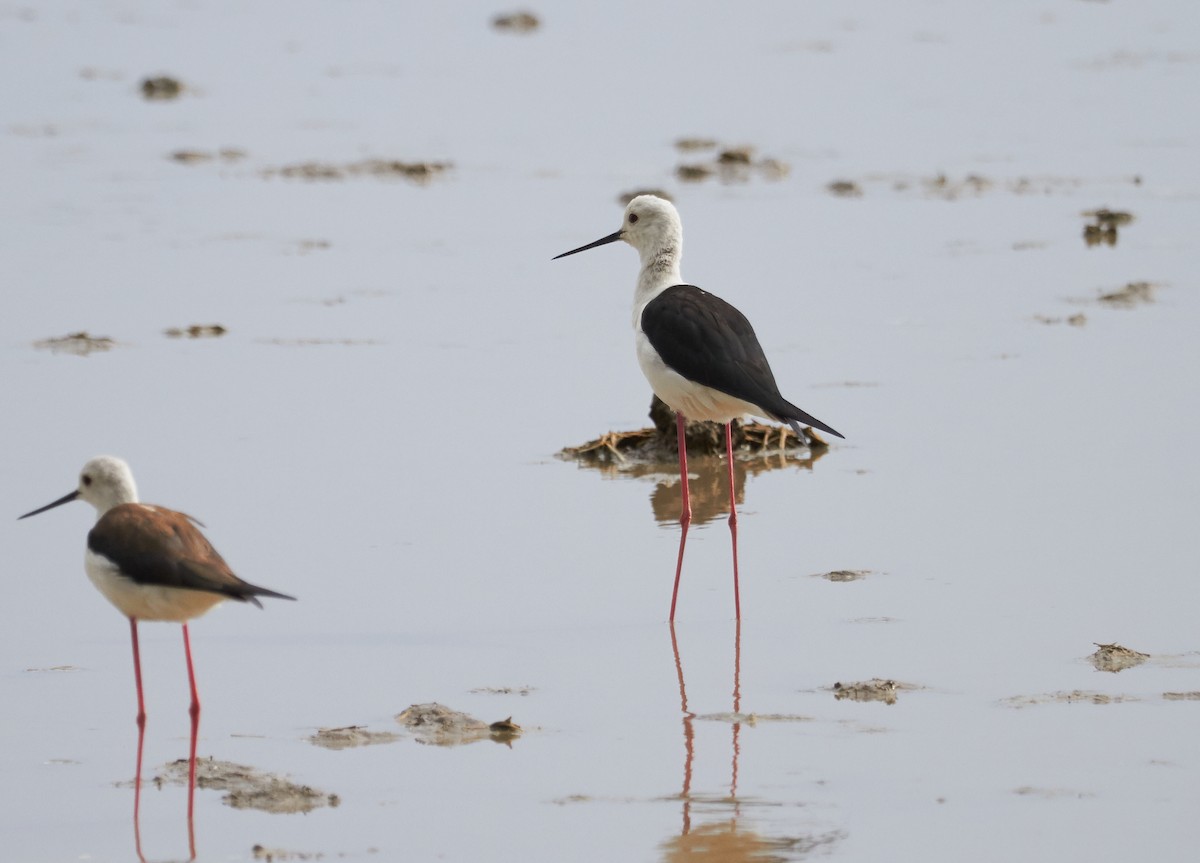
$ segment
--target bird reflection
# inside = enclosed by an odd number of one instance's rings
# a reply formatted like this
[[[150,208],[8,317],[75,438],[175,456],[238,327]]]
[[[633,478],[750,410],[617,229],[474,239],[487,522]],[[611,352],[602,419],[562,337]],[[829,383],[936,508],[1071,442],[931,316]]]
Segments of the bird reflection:
[[[186,859],[187,863],[196,859],[196,848],[194,822],[194,801],[199,715],[199,711],[191,713],[187,802],[187,813],[186,817],[189,855]],[[136,855],[139,863],[148,863],[142,848],[140,824],[140,802],[142,782],[142,768],[145,731],[145,723],[144,719],[138,723],[138,734],[134,786],[133,823]]]
[[[705,859],[713,863],[723,861],[762,860],[762,854],[775,847],[775,843],[739,826],[741,810],[737,794],[740,750],[740,657],[741,625],[739,620],[735,623],[733,663],[731,766],[728,796],[715,801],[730,808],[730,817],[726,820],[707,823],[694,827],[692,821],[692,805],[695,799],[692,790],[693,767],[695,756],[695,714],[689,708],[683,666],[674,624],[669,626],[680,697],[685,754],[681,796],[682,806],[682,824],[680,834],[664,843],[664,859],[669,861]],[[712,797],[702,797],[707,802],[714,802]]]

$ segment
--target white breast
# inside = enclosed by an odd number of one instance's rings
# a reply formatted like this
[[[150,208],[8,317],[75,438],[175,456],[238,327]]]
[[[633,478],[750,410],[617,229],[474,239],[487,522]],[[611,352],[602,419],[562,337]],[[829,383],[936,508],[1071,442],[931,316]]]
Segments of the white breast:
[[[667,366],[641,329],[639,313],[639,321],[635,331],[637,355],[640,367],[656,395],[673,410],[683,414],[687,419],[725,423],[749,414],[764,415],[760,409],[744,401],[688,380]]]
[[[85,569],[89,578],[99,591],[124,615],[138,620],[183,622],[202,615],[224,599],[220,595],[201,591],[150,585],[140,585],[122,573],[111,560],[88,549],[85,553]]]

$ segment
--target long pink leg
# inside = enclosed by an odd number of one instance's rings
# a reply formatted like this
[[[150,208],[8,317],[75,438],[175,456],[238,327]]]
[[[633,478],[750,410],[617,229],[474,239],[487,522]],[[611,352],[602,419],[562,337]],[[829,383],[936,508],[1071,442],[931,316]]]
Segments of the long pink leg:
[[[137,618],[129,617],[130,625],[138,706],[138,711],[136,719],[139,729],[144,729],[146,717],[143,694],[142,680],[140,666],[140,656],[137,625]]]
[[[695,715],[689,710],[683,671],[674,625],[670,624],[671,639],[680,692],[683,721],[685,749],[685,758],[683,784],[680,796],[683,801],[683,823],[682,834],[687,835],[690,831],[690,788],[692,781],[694,754],[694,731],[693,722]]]
[[[143,721],[139,722],[135,775],[135,792],[133,812],[133,818],[135,834],[135,850],[139,861],[145,862],[141,844],[139,812],[140,814],[140,800],[142,765],[145,725],[143,716]]]
[[[677,412],[677,434],[682,494],[681,533],[669,620],[673,623],[674,619],[685,548],[686,538],[692,516],[690,500],[687,467],[686,450],[685,419],[683,413]]]
[[[200,704],[195,680],[193,663],[190,648],[190,642],[188,626],[185,621],[182,626],[191,697],[189,712],[191,719],[191,733],[189,759],[189,778],[187,814],[189,833],[189,840],[193,859],[195,855],[193,822],[195,778],[196,774],[196,753]]]
[[[728,521],[731,533],[732,543],[733,569],[735,604],[735,618],[740,622],[740,598],[737,541],[737,516],[731,427],[731,423],[726,423],[725,428],[727,461],[730,496],[730,515]]]

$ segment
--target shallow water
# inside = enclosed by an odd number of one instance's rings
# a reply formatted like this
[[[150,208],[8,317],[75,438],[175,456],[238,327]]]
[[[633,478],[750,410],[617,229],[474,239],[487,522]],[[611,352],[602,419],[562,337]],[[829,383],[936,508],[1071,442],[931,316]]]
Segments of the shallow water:
[[[338,795],[341,805],[294,816],[230,809],[216,791],[196,791],[199,860],[251,860],[253,845],[348,859],[552,860],[769,859],[1189,859],[1199,837],[1195,701],[1163,696],[1200,691],[1197,561],[1196,240],[1200,217],[1197,21],[1189,3],[768,4],[754,9],[622,3],[536,8],[544,26],[527,36],[494,32],[491,5],[201,3],[158,9],[103,2],[0,6],[5,300],[0,322],[1,493],[13,518],[68,491],[87,457],[109,451],[130,460],[144,498],[193,513],[240,575],[302,601],[220,609],[191,627],[203,701],[199,754],[253,766]],[[736,637],[723,518],[691,529],[674,647],[666,618],[678,536],[657,478],[613,476],[554,458],[561,447],[644,424],[649,393],[634,361],[628,317],[637,258],[622,246],[551,263],[549,257],[614,230],[622,192],[661,187],[677,200],[688,232],[684,276],[734,302],[753,320],[786,395],[848,435],[814,465],[749,474],[740,511],[743,623]],[[10,860],[131,859],[135,726],[127,627],[82,578],[82,543],[93,514],[78,504],[1,528],[10,598],[0,613],[0,828]],[[429,700],[526,729],[517,741],[446,748],[401,741],[333,752],[307,742],[319,726],[401,731],[393,715]],[[186,678],[177,627],[142,627],[148,713],[146,773],[187,754]],[[786,178],[682,183],[675,166],[713,159],[672,145],[698,134],[789,164]],[[170,786],[142,793],[142,845],[149,860],[186,858],[185,790]],[[345,166],[372,157],[454,164],[425,184],[362,175],[320,183],[265,175],[309,160]],[[1134,213],[1113,246],[1085,246],[1083,212],[1105,206]],[[879,677],[903,684],[894,704],[835,699],[833,685]],[[1152,655],[1119,675],[1096,671],[1085,657],[1112,640]],[[80,330],[118,344],[82,358],[33,346]],[[1156,284],[1152,302],[1121,310],[1095,298],[1137,280]],[[141,99],[142,77],[176,74],[186,91],[169,103]],[[163,330],[215,322],[228,329],[218,338],[167,338]],[[171,153],[224,148],[245,157],[180,164]],[[857,182],[861,197],[830,195],[833,180]],[[869,570],[854,582],[815,577],[833,570]],[[1126,700],[1053,699],[1077,690]]]

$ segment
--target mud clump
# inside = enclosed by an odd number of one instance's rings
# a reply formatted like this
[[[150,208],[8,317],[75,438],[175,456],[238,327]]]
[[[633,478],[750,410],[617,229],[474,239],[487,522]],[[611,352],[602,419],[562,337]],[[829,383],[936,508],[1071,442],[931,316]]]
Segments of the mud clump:
[[[857,581],[865,578],[875,573],[869,570],[839,570],[823,573],[816,573],[813,577],[823,578],[831,582],[838,583]]]
[[[1134,667],[1144,662],[1149,658],[1149,654],[1139,652],[1116,643],[1108,644],[1095,643],[1098,649],[1088,658],[1097,670],[1114,673]]]
[[[225,335],[228,330],[221,324],[195,324],[182,328],[169,328],[164,331],[164,335],[170,338],[213,338]]]
[[[874,678],[868,681],[849,683],[835,682],[832,689],[836,700],[849,700],[862,702],[879,701],[889,705],[896,704],[898,691],[916,689],[910,685],[898,683],[894,680]]]
[[[108,351],[117,344],[114,339],[104,336],[93,336],[85,331],[81,331],[60,337],[53,337],[34,342],[34,348],[49,350],[53,353],[63,353],[78,356],[85,356],[92,353]]]
[[[1075,690],[1024,696],[1014,696],[1003,700],[1002,703],[1010,707],[1021,708],[1046,704],[1059,703],[1065,704],[1086,703],[1101,705],[1140,701],[1139,697],[1130,695],[1110,694],[1092,691]]]
[[[420,184],[425,184],[452,168],[451,162],[427,161],[411,161],[373,158],[356,162],[340,164],[313,161],[262,170],[261,175],[268,179],[276,177],[309,181],[341,181],[353,177],[363,176],[404,179]]]
[[[513,13],[499,14],[492,18],[492,28],[500,31],[521,34],[528,34],[537,30],[540,26],[540,20],[533,13],[526,11],[520,11]]]
[[[1102,244],[1115,247],[1119,236],[1119,228],[1131,224],[1134,219],[1133,214],[1123,211],[1116,211],[1105,208],[1085,212],[1081,215],[1091,220],[1083,229],[1083,235],[1086,245],[1090,247]]]
[[[1132,282],[1117,290],[1100,294],[1098,301],[1110,307],[1126,309],[1154,302],[1155,285],[1149,282],[1143,281],[1139,282]]]
[[[754,148],[747,146],[720,147],[714,140],[698,139],[681,139],[675,143],[677,148],[687,151],[712,148],[717,150],[716,156],[711,161],[679,164],[676,169],[677,178],[685,182],[699,182],[716,175],[723,183],[744,183],[756,177],[770,181],[782,179],[790,172],[789,166],[774,158],[754,159]]]
[[[308,738],[310,743],[331,750],[340,750],[349,748],[390,743],[399,739],[399,735],[389,731],[369,731],[363,726],[346,726],[337,728],[321,728]]]
[[[654,395],[648,413],[655,426],[626,432],[609,432],[582,445],[564,448],[559,454],[560,458],[596,465],[631,462],[646,464],[678,461],[678,440],[675,413]],[[813,429],[804,429],[804,436],[799,438],[790,427],[735,421],[731,425],[735,454],[759,456],[808,450],[814,458],[825,452],[829,446]],[[688,455],[719,455],[725,452],[724,427],[720,423],[686,421],[685,440]]]
[[[487,739],[508,744],[522,733],[522,728],[514,723],[511,717],[492,723],[486,723],[465,713],[453,710],[439,703],[414,704],[395,717],[396,721],[412,732],[419,743],[440,746],[451,746],[467,744]]]
[[[183,164],[199,164],[213,161],[234,162],[240,161],[246,158],[248,154],[241,149],[231,148],[222,148],[216,151],[190,150],[181,150],[173,151],[169,156],[170,160]]]
[[[261,772],[252,767],[208,758],[196,761],[196,788],[226,791],[222,803],[236,809],[254,809],[270,813],[284,814],[308,812],[324,806],[337,807],[341,799],[335,794],[328,794],[308,786],[294,783],[278,775]],[[188,759],[180,759],[165,765],[162,773],[149,780],[160,788],[165,784],[186,785],[188,781],[189,765]]]
[[[143,78],[140,87],[142,97],[149,101],[164,101],[176,99],[184,92],[184,85],[178,79],[164,75]]]
[[[1075,327],[1081,327],[1086,325],[1087,321],[1086,315],[1082,313],[1077,313],[1066,317],[1062,317],[1039,315],[1034,315],[1034,320],[1040,323],[1048,325],[1054,325],[1065,324]]]
[[[862,188],[855,182],[850,180],[836,180],[827,184],[826,188],[831,194],[841,197],[861,197],[863,194]]]
[[[1164,700],[1181,701],[1185,700],[1200,701],[1200,691],[1193,691],[1189,692],[1164,692],[1162,696]]]

